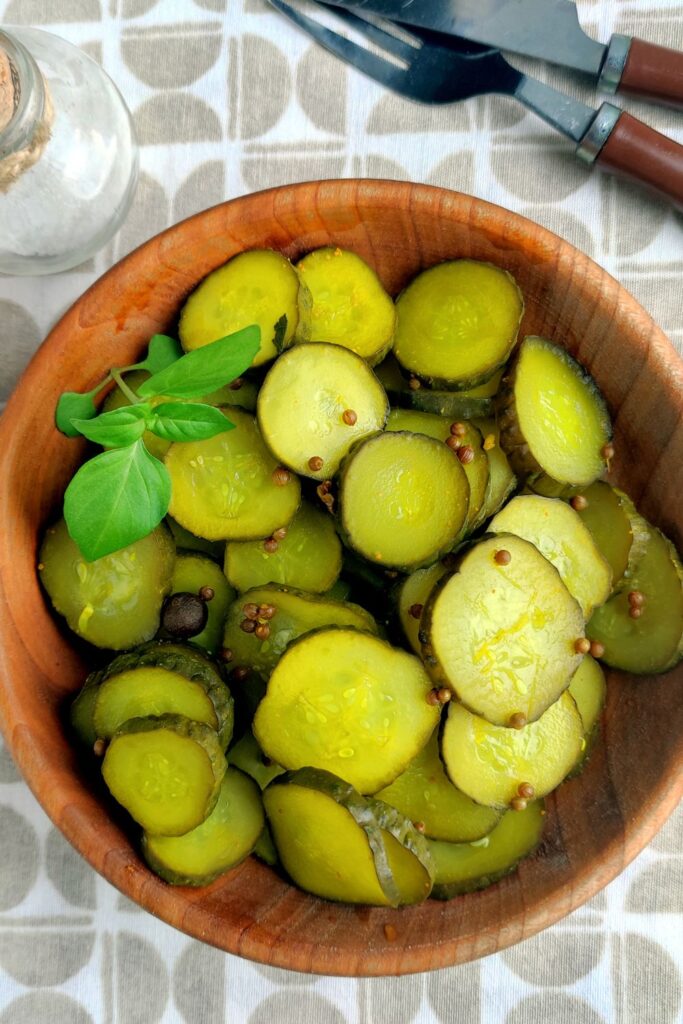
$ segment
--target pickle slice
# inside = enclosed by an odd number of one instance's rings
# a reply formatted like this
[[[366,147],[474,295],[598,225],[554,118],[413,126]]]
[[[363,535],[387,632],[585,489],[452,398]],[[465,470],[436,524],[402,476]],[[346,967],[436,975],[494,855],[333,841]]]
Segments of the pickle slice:
[[[447,773],[453,784],[477,802],[491,807],[506,808],[519,796],[519,787],[525,783],[532,786],[536,797],[542,797],[556,788],[573,769],[582,753],[584,732],[583,722],[573,699],[568,693],[564,693],[538,720],[518,729],[497,726],[470,712],[461,704],[451,702],[441,738],[441,754]]]
[[[460,843],[430,842],[429,847],[435,867],[435,883],[431,896],[436,899],[447,900],[459,894],[473,891],[487,887],[513,871],[521,860],[532,853],[540,842],[544,824],[543,801],[535,801],[521,811],[507,811],[487,837],[475,843]]]
[[[298,278],[296,272],[287,259],[279,253],[269,250],[251,250],[240,254],[202,280],[183,306],[179,324],[179,337],[186,352],[211,343],[252,324],[257,324],[261,332],[261,345],[252,365],[257,367],[277,356],[276,339],[276,326],[286,317],[286,325],[281,344],[287,345],[291,342],[298,322]]]
[[[474,388],[462,391],[435,390],[422,385],[418,379],[413,377],[410,382],[404,377],[400,367],[394,356],[390,354],[380,365],[375,368],[375,372],[390,399],[392,405],[445,417],[451,422],[491,416],[494,408],[493,398],[497,393],[503,373],[502,367],[486,382]]]
[[[584,735],[581,755],[571,774],[572,776],[579,774],[588,758],[599,733],[599,721],[606,699],[607,692],[605,676],[599,664],[588,654],[583,660],[572,679],[568,691],[575,701],[583,723]]]
[[[214,662],[207,657],[205,651],[190,644],[177,641],[161,641],[157,640],[138,647],[134,650],[120,655],[108,664],[104,669],[90,677],[97,685],[102,686],[113,677],[143,669],[159,668],[199,685],[211,701],[218,722],[217,729],[224,748],[228,746],[232,736],[234,713],[232,696]],[[142,682],[144,677],[134,677]],[[139,713],[128,717],[140,717]]]
[[[224,574],[214,561],[199,554],[187,554],[179,553],[176,560],[172,583],[171,593],[190,593],[197,594],[204,588],[209,587],[213,592],[213,597],[207,602],[208,618],[205,628],[198,634],[192,637],[192,642],[212,655],[221,646],[226,619],[229,606],[236,597],[236,590],[229,585]]]
[[[277,529],[288,524],[299,506],[301,488],[294,474],[284,486],[279,486],[272,476],[278,465],[267,450],[253,416],[232,406],[226,413],[235,427],[208,440],[172,444],[164,460],[172,480],[170,513],[187,531],[210,540],[248,540],[268,537]]]
[[[473,425],[477,427],[483,439],[482,446],[488,461],[488,481],[483,506],[481,512],[481,522],[485,522],[498,512],[503,506],[517,486],[517,480],[511,468],[505,453],[500,445],[498,424],[494,418],[488,419],[477,419]]]
[[[467,519],[463,527],[463,533],[473,532],[483,522],[485,501],[489,484],[489,460],[483,448],[481,433],[473,424],[457,420],[457,427],[459,434],[452,442],[462,454],[463,450],[468,450],[467,455],[461,463],[469,486],[469,499]],[[413,410],[395,409],[390,412],[386,427],[387,431],[407,431],[421,434],[443,441],[453,438],[451,428],[456,422],[445,417]]]
[[[93,710],[93,719],[96,735],[107,740],[129,719],[167,714],[176,714],[218,729],[218,715],[207,691],[200,682],[192,681],[181,675],[159,667],[133,668],[112,676],[99,686]]]
[[[595,608],[603,604],[610,594],[612,586],[611,569],[594,542],[589,530],[584,525],[576,511],[561,500],[533,495],[522,495],[512,499],[495,517],[488,527],[492,534],[504,533],[516,535],[532,543],[548,561],[555,566],[568,590],[577,600],[585,617],[589,618]]]
[[[446,568],[440,561],[429,567],[417,570],[405,578],[398,591],[398,615],[404,634],[414,653],[421,657],[421,644],[419,639],[420,625],[425,604],[438,580],[447,572]]]
[[[269,827],[266,825],[263,830],[252,851],[255,856],[268,865],[274,867],[279,863],[279,859]]]
[[[259,791],[253,780],[234,768],[228,767],[222,782],[214,809],[204,821],[186,834],[172,837],[143,833],[142,848],[144,857],[153,871],[171,885],[205,886],[237,865],[251,853],[264,829],[265,817]]]
[[[639,533],[646,535],[643,552],[623,588],[594,613],[587,627],[587,636],[605,646],[601,660],[612,667],[637,674],[646,674],[664,672],[675,666],[682,656],[683,628],[683,570],[676,550],[669,540],[655,527],[639,518]],[[632,603],[634,594],[639,595],[637,608]]]
[[[607,465],[606,447],[611,437],[611,424],[604,400],[593,378],[562,348],[543,338],[527,336],[522,343],[501,394],[502,409],[499,418],[502,444],[516,473],[523,476],[542,472],[562,484],[588,485],[601,476]]]
[[[366,441],[351,453],[342,468],[340,487],[341,526],[348,545],[367,559],[388,568],[408,570],[430,564],[451,548],[462,529],[468,512],[469,488],[464,470],[458,459],[445,444],[421,434],[402,432],[386,432]]]
[[[325,899],[360,904],[391,906],[419,902],[427,897],[431,889],[431,866],[426,842],[407,820],[376,802],[367,801],[347,783],[326,771],[305,768],[277,778],[262,794],[275,845],[284,868],[296,884],[306,891]]]
[[[643,520],[639,517],[633,504],[626,494],[617,490],[604,481],[598,481],[587,487],[576,492],[587,504],[583,507],[577,507],[577,512],[590,532],[597,547],[612,569],[612,588],[617,589],[625,576],[629,576],[643,553],[647,540],[648,531],[642,528]]]
[[[70,536],[63,519],[46,531],[39,554],[39,575],[56,611],[65,617],[70,629],[95,646],[115,650],[125,649],[150,639],[158,630],[162,602],[170,589],[175,556],[175,545],[169,532],[162,524],[147,536],[116,552],[92,562],[87,562]]]
[[[299,322],[296,341],[333,343],[350,349],[373,365],[383,359],[390,348],[393,339],[396,317],[394,304],[375,273],[361,257],[349,251],[329,247],[315,250],[299,261],[296,267],[301,285],[299,293]]]
[[[277,583],[316,593],[327,591],[334,585],[341,570],[342,550],[332,519],[328,513],[313,507],[305,501],[287,527],[285,537],[278,540],[275,552],[267,551],[263,541],[227,543],[225,554],[225,573],[230,583],[240,591],[271,583]]]
[[[397,324],[393,351],[402,368],[436,386],[466,390],[486,381],[505,363],[515,343],[524,308],[521,292],[509,273],[491,264],[463,259],[443,263],[420,273],[397,299]]]
[[[448,685],[471,711],[502,727],[513,724],[518,715],[533,722],[556,700],[569,683],[582,658],[573,645],[584,633],[584,620],[577,602],[569,593],[556,570],[531,543],[508,533],[482,540],[463,554],[456,572],[436,585],[424,613],[423,653],[429,671],[436,682]]]
[[[104,780],[112,795],[144,830],[153,835],[176,836],[183,835],[196,827],[207,818],[215,805],[226,769],[226,761],[216,732],[205,724],[194,722],[176,715],[164,715],[159,717],[135,718],[125,723],[108,744],[102,767]]]
[[[476,841],[491,832],[500,819],[500,813],[492,808],[481,806],[456,788],[447,777],[439,755],[437,729],[420,753],[413,759],[403,773],[388,786],[378,792],[375,796],[398,810],[409,819],[424,826],[424,834],[430,838],[457,843]]]
[[[346,628],[329,628],[310,633],[290,645],[270,676],[267,692],[256,713],[252,731],[267,756],[288,769],[310,766],[332,771],[363,793],[376,792],[397,777],[425,744],[438,720],[439,710],[426,699],[432,686],[419,660],[373,636]]]
[[[284,773],[285,769],[271,761],[263,753],[250,729],[242,737],[229,752],[229,763],[239,769],[255,781],[261,790],[265,789],[273,779]]]
[[[234,602],[229,611],[223,645],[232,652],[232,664],[252,669],[266,677],[270,674],[289,644],[295,639],[313,630],[331,626],[347,626],[372,633],[377,633],[377,625],[371,614],[359,605],[331,600],[322,596],[312,595],[290,588],[274,585],[248,590]],[[246,632],[243,625],[246,618],[245,609],[249,605],[273,607],[275,611],[270,619],[264,619],[268,626],[268,636],[261,638],[254,631]]]
[[[70,706],[70,719],[71,725],[79,741],[91,751],[98,737],[94,726],[93,713],[98,691],[97,685],[87,681]]]
[[[258,402],[258,420],[264,439],[277,459],[295,471],[318,480],[330,479],[336,472],[342,459],[355,442],[383,429],[388,412],[388,401],[380,383],[364,361],[353,352],[338,345],[317,343],[297,345],[280,357],[269,371],[260,390]]]
[[[210,541],[192,534],[178,523],[172,517],[167,516],[165,521],[173,536],[178,551],[204,553],[215,561],[223,563],[225,544],[220,541]]]

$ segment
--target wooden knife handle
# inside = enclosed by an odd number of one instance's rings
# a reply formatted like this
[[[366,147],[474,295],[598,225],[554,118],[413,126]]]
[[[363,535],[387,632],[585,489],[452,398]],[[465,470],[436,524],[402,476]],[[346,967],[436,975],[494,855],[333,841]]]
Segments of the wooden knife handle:
[[[625,178],[642,183],[658,192],[679,207],[683,209],[683,146],[653,129],[624,111],[620,116],[597,156],[596,163],[602,168]]]
[[[623,71],[618,86],[619,91],[646,98],[671,106],[683,107],[683,52],[650,43],[634,37],[631,41]]]

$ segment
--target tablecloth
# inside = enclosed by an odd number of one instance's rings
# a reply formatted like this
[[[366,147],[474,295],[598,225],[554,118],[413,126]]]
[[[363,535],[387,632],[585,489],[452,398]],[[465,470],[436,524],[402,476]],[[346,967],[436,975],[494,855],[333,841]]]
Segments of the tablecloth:
[[[396,98],[321,51],[259,0],[0,0],[0,23],[40,26],[74,41],[105,66],[132,109],[141,146],[141,179],[133,208],[120,234],[91,261],[69,273],[46,279],[0,279],[0,400],[5,401],[27,360],[60,314],[110,264],[163,227],[216,202],[271,185],[323,177],[372,176],[428,182],[472,193],[520,212],[565,236],[618,278],[643,303],[682,351],[683,219],[632,186],[590,172],[573,158],[569,144],[506,98],[477,98],[456,106],[430,109]],[[683,815],[680,811],[633,864],[594,900],[540,936],[470,965],[399,979],[356,980],[312,977],[258,966],[197,943],[138,909],[92,872],[48,821],[4,752],[0,756],[0,1024],[147,1024],[243,1022],[250,1024],[546,1024],[672,1024],[683,1019]],[[579,0],[584,27],[603,40],[617,30],[683,47],[683,0]],[[629,109],[683,142],[683,114],[631,102]],[[588,101],[595,94],[571,75],[536,64],[538,76]]]

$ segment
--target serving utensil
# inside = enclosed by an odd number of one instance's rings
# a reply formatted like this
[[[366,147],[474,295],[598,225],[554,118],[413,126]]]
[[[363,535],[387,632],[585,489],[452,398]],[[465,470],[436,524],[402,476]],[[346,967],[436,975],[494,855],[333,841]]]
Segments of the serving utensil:
[[[408,31],[402,25],[399,37],[393,23],[375,19],[371,22],[345,9],[334,7],[335,15],[386,55],[380,56],[307,15],[284,0],[268,0],[274,7],[326,48],[370,77],[396,92],[423,103],[442,104],[490,93],[510,95],[576,144],[575,153],[582,161],[647,185],[678,205],[683,207],[683,147],[610,103],[604,103],[597,110],[517,70],[494,48],[415,28]]]
[[[607,45],[597,42],[584,32],[580,24],[576,4],[570,0],[329,0],[333,4],[418,27],[450,34],[568,67],[592,76],[596,81],[597,88],[609,92],[623,91],[669,105],[683,106],[683,52],[621,34],[614,34]]]

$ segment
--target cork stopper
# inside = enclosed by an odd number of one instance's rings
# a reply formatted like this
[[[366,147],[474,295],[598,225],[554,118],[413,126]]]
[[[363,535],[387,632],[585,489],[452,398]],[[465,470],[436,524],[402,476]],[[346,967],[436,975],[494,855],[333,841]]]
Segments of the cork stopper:
[[[15,76],[7,53],[0,47],[0,132],[4,129],[11,119],[18,103],[19,95],[18,83]]]

